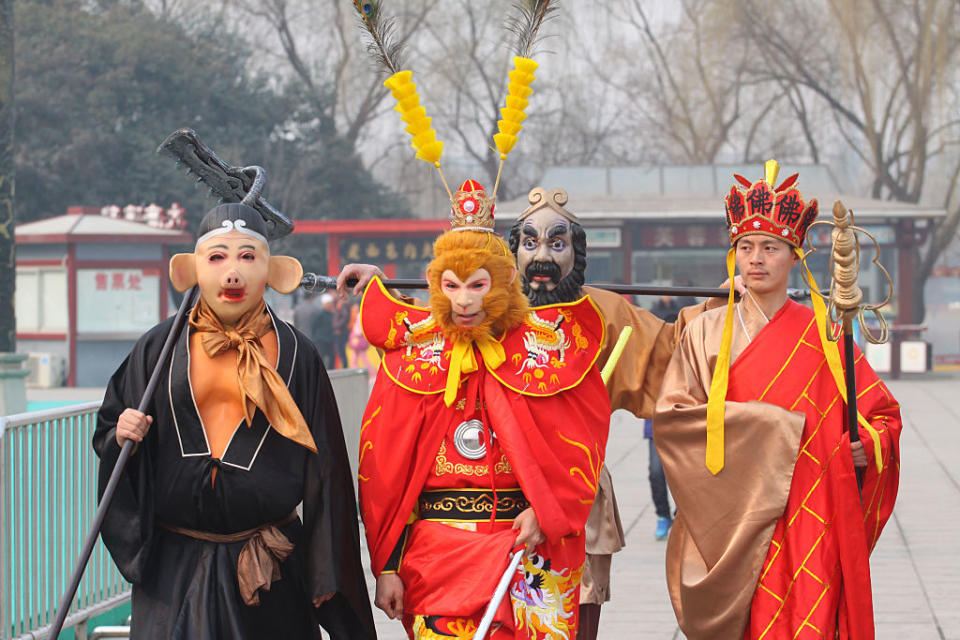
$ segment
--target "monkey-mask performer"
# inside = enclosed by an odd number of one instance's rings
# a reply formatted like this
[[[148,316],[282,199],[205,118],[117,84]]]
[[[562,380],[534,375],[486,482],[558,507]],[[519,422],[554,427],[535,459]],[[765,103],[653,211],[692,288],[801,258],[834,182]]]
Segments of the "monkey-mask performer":
[[[360,501],[380,606],[392,616],[400,615],[411,638],[461,637],[475,629],[514,547],[526,544],[528,550],[496,615],[491,638],[574,638],[577,621],[579,580],[584,560],[584,526],[603,465],[609,414],[607,395],[595,363],[604,337],[603,321],[590,299],[529,310],[508,245],[493,233],[492,204],[478,183],[467,180],[454,197],[453,229],[437,238],[428,270],[430,309],[419,308],[396,300],[377,278],[367,287],[360,312],[366,339],[385,353],[363,420],[359,473]]]
[[[359,537],[349,465],[334,395],[320,358],[309,339],[276,316],[262,299],[267,285],[285,294],[298,287],[303,271],[296,259],[270,254],[265,225],[257,211],[242,204],[226,204],[213,208],[201,221],[195,253],[174,255],[169,266],[173,286],[182,292],[199,283],[200,297],[189,316],[189,329],[180,334],[145,415],[135,410],[173,320],[166,320],[143,336],[110,380],[98,419],[93,445],[101,459],[100,490],[104,487],[125,438],[139,443],[123,474],[101,535],[123,575],[133,584],[132,625],[134,637],[163,639],[266,638],[317,638],[319,622],[334,639],[376,637],[359,556]]]

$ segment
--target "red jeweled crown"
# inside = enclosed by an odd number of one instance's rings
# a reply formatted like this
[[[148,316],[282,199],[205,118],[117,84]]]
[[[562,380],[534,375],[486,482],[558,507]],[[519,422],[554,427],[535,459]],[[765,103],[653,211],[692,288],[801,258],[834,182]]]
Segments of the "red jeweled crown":
[[[818,215],[818,205],[815,198],[805,205],[801,192],[795,186],[798,174],[791,175],[777,187],[773,188],[779,169],[778,163],[770,159],[765,165],[765,178],[752,183],[741,175],[733,174],[741,186],[734,185],[726,197],[726,216],[731,245],[744,235],[758,233],[778,238],[801,249],[808,229]]]
[[[494,201],[486,193],[482,185],[475,180],[467,179],[454,194],[451,215],[451,225],[454,230],[465,229],[487,231],[493,232],[494,228]]]

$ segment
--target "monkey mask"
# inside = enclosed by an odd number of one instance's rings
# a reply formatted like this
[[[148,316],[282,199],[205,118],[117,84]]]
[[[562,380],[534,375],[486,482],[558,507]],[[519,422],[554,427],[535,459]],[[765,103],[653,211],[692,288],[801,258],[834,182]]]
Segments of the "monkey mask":
[[[434,242],[434,260],[428,265],[427,272],[430,294],[430,305],[433,316],[448,337],[454,341],[483,340],[520,324],[528,311],[527,299],[522,292],[513,257],[504,241],[492,232],[463,229],[446,232]],[[482,310],[472,318],[458,313],[463,310],[462,301],[449,294],[451,281],[458,282],[469,290],[479,279],[487,279],[490,288],[482,298]],[[475,306],[465,311],[477,311]]]

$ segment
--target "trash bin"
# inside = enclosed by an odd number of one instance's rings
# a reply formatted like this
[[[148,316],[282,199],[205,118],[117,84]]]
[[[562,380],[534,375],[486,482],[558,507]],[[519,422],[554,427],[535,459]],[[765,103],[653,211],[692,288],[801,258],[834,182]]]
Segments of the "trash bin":
[[[927,329],[926,325],[901,324],[903,325],[891,325],[890,330],[891,354],[891,377],[895,379],[899,378],[902,372],[911,373],[922,373],[930,370],[930,355],[931,349],[929,343],[922,340],[922,334]]]

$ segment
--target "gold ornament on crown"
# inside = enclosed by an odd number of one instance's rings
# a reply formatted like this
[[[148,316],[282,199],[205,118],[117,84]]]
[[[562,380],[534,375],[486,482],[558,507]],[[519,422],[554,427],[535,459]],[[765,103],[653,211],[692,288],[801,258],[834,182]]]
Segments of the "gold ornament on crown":
[[[529,192],[528,197],[529,206],[521,214],[518,218],[518,221],[522,221],[539,211],[545,209],[550,209],[559,214],[571,223],[580,223],[579,218],[574,214],[565,208],[568,201],[568,194],[563,188],[555,188],[549,191],[541,187],[536,187]]]
[[[451,212],[451,227],[455,230],[472,230],[493,231],[495,224],[493,212],[494,206],[494,199],[487,195],[480,184],[472,180],[467,180],[453,196],[453,204]]]

